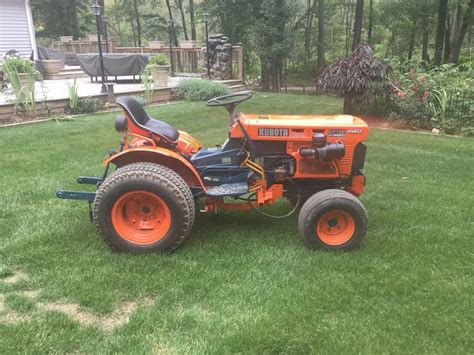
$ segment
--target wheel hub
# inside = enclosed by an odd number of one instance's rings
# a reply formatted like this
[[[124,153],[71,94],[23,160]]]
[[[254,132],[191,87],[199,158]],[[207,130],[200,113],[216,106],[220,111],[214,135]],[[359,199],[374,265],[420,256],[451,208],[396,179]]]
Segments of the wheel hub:
[[[338,246],[347,242],[355,233],[355,221],[351,214],[343,210],[331,210],[321,216],[316,224],[316,232],[321,241],[322,241],[326,244],[333,246]]]
[[[116,231],[122,238],[131,243],[138,244],[152,244],[162,239],[168,231],[171,224],[171,213],[164,200],[152,193],[147,191],[131,191],[121,196],[115,203],[112,209],[112,223]]]

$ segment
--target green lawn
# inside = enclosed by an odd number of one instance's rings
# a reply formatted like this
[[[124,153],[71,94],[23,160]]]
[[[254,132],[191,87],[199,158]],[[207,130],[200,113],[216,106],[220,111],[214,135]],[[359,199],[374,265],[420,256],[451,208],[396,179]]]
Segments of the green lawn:
[[[78,175],[98,174],[104,153],[117,147],[120,138],[113,128],[113,112],[58,123],[52,122],[0,130],[0,278],[0,320],[0,353],[25,352],[223,353],[228,352],[259,353],[281,352],[290,353],[471,353],[474,348],[473,256],[474,218],[474,141],[469,139],[373,129],[370,133],[366,165],[367,185],[362,200],[369,212],[369,231],[360,248],[354,252],[339,253],[307,250],[299,238],[296,215],[281,221],[269,220],[255,213],[227,212],[217,215],[198,215],[190,238],[180,250],[172,255],[131,255],[111,252],[97,235],[87,216],[87,203],[55,199],[55,191],[60,188],[76,188],[75,179]],[[201,103],[181,103],[150,109],[153,114],[191,133],[208,145],[222,142],[226,138],[227,115],[223,109],[208,109]],[[334,98],[295,95],[257,94],[255,98],[238,107],[244,112],[268,113],[338,113],[342,104]],[[137,302],[128,322],[119,309],[124,302]],[[121,320],[124,324],[107,331],[100,325]],[[103,322],[80,322],[86,316]],[[59,310],[61,304],[70,305],[65,313]],[[22,273],[13,281],[11,274]]]

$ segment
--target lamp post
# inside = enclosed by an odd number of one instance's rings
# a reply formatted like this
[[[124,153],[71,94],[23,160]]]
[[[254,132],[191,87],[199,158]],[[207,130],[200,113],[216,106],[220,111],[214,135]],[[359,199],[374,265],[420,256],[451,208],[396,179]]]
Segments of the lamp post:
[[[102,17],[103,28],[104,36],[106,47],[106,53],[109,53],[108,33],[107,30],[107,17],[108,16],[104,15]]]
[[[101,93],[107,93],[107,89],[105,83],[105,74],[103,59],[102,47],[100,31],[100,24],[101,18],[102,8],[100,5],[96,4],[92,4],[91,7],[92,12],[96,17],[96,24],[98,40],[99,59],[100,65],[102,84],[101,89]]]
[[[172,45],[172,35],[173,21],[170,19],[167,21],[168,25],[169,42],[170,48],[170,55],[171,73],[171,77],[175,77],[174,66],[173,52]]]
[[[203,20],[205,24],[206,45],[206,60],[207,72],[207,76],[209,80],[211,79],[210,68],[210,62],[209,43],[209,35],[208,31],[209,15],[208,13],[204,13],[203,16]]]

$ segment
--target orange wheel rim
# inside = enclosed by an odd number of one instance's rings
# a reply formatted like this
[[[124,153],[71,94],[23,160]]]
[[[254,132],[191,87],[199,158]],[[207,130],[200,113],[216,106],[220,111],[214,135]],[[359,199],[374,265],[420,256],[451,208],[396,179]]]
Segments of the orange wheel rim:
[[[355,229],[355,222],[351,214],[343,210],[333,210],[325,213],[318,221],[316,227],[316,232],[320,239],[327,245],[336,246],[344,244],[354,235]]]
[[[112,209],[111,217],[113,226],[118,234],[127,241],[134,244],[143,245],[152,244],[160,240],[165,236],[169,229],[171,224],[171,215],[170,210],[166,204],[159,196],[147,191],[133,191],[124,194],[116,201]]]

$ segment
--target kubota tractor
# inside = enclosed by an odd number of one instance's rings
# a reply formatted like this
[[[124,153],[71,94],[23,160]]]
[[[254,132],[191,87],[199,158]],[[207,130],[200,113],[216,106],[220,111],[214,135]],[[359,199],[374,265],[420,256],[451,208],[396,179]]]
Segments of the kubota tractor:
[[[116,100],[125,114],[116,118],[115,129],[123,134],[120,151],[110,153],[104,162],[105,170],[101,177],[78,177],[78,183],[96,185],[97,192],[58,191],[57,196],[64,199],[87,200],[90,207],[90,216],[104,240],[114,249],[133,252],[172,251],[179,247],[191,232],[195,217],[195,201],[204,199],[202,212],[215,213],[223,209],[252,210],[269,217],[284,218],[299,210],[298,224],[302,239],[310,248],[349,249],[357,246],[367,231],[367,212],[357,197],[363,193],[365,178],[362,172],[366,150],[364,142],[368,134],[368,126],[359,118],[347,115],[327,116],[311,116],[234,113],[235,106],[252,97],[252,92],[247,91],[214,98],[207,102],[208,107],[224,106],[229,113],[230,127],[227,140],[221,145],[206,149],[192,136],[148,115],[141,105],[131,97],[123,96]],[[285,196],[294,206],[287,215],[273,216],[261,208],[273,204]],[[111,165],[116,166],[115,171],[109,174]]]

